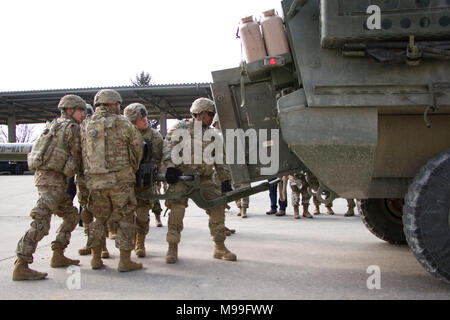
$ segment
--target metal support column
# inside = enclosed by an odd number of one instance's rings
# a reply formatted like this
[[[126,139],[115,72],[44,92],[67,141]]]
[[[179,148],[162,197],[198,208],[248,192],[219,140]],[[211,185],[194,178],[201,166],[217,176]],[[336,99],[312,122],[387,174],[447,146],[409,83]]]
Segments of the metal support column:
[[[11,105],[9,106],[8,107],[8,142],[11,143],[15,143],[16,141],[16,124],[15,107]]]
[[[163,137],[165,137],[167,133],[167,113],[163,111],[161,111],[160,114],[160,132]]]

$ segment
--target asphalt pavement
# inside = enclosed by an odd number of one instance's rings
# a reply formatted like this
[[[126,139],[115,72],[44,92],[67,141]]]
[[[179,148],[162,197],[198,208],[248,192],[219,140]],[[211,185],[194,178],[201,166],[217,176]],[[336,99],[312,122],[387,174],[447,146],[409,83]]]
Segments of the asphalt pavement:
[[[237,216],[238,210],[233,202],[226,213],[226,225],[237,232],[226,239],[226,246],[238,256],[236,263],[212,259],[213,245],[209,233],[207,215],[191,202],[185,216],[178,263],[171,265],[165,264],[167,217],[163,217],[163,228],[156,228],[152,212],[150,232],[146,240],[147,258],[132,257],[145,265],[143,270],[121,274],[117,270],[119,252],[110,238],[106,242],[112,256],[104,261],[105,267],[99,270],[91,270],[88,256],[79,256],[77,251],[87,242],[82,227],[76,227],[65,255],[82,260],[79,267],[53,269],[49,265],[52,252],[49,246],[62,219],[53,216],[50,234],[39,243],[31,268],[49,273],[47,280],[15,282],[11,280],[17,242],[29,227],[30,221],[29,212],[37,200],[37,191],[33,183],[33,176],[29,173],[22,176],[0,174],[0,289],[0,299],[93,300],[98,299],[205,300],[293,300],[316,299],[322,300],[373,299],[391,300],[400,299],[450,299],[450,285],[439,280],[428,274],[417,261],[407,246],[391,245],[373,236],[362,223],[359,215],[344,217],[346,202],[343,198],[334,201],[335,215],[331,216],[324,213],[311,219],[293,220],[293,210],[289,202],[286,216],[280,217],[266,215],[269,205],[268,191],[251,197],[247,220]]]

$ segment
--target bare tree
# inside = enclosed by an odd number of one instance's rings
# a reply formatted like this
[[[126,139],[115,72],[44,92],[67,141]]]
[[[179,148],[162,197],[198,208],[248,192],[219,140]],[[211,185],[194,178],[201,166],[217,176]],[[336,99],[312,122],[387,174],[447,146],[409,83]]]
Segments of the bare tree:
[[[16,126],[16,142],[19,143],[30,143],[34,142],[37,138],[34,134],[36,127],[32,125],[28,124],[21,124]],[[1,126],[0,131],[0,142],[4,143],[8,142],[7,126]]]
[[[134,86],[148,86],[152,84],[152,78],[150,74],[144,71],[141,71],[141,73],[136,75],[135,79],[131,81]],[[158,127],[160,123],[159,119],[150,119],[150,125],[151,127],[156,129]]]

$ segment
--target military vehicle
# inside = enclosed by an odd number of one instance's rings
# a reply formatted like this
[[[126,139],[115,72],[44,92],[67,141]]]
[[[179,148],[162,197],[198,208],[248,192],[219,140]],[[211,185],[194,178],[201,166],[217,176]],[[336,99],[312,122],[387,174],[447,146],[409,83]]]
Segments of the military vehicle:
[[[309,190],[326,203],[337,197],[361,199],[359,207],[363,222],[378,237],[392,244],[408,243],[419,262],[434,276],[450,282],[450,0],[283,0],[282,7],[290,53],[268,57],[230,69],[214,71],[212,89],[224,137],[227,129],[280,129],[280,141],[270,138],[259,142],[259,147],[274,150],[274,142],[279,150],[279,170],[274,176],[282,176],[295,172],[308,170],[319,180],[319,186]],[[232,164],[231,170],[234,183],[246,183],[271,178],[261,174],[262,163],[250,164]],[[251,153],[241,138],[246,150],[247,160]]]
[[[28,168],[26,156],[31,150],[33,144],[29,143],[0,143],[0,171],[7,171],[11,173],[11,174],[22,175],[25,171],[29,170]]]

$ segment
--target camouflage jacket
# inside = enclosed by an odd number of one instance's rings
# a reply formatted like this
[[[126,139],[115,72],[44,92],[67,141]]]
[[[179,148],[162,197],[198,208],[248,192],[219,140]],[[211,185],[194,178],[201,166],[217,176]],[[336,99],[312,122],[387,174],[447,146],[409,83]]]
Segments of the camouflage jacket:
[[[68,116],[63,115],[55,120],[61,123],[66,122],[67,124],[61,127],[64,131],[62,134],[64,135],[63,139],[65,148],[69,155],[68,163],[69,159],[73,167],[71,171],[74,173],[69,175],[70,177],[80,172],[81,168],[81,152],[80,129],[80,125]],[[53,170],[47,170],[37,169],[34,176],[35,184],[37,186],[47,185],[48,186],[58,186],[65,185],[68,176],[62,172],[58,172]]]
[[[135,173],[138,169],[142,156],[142,136],[137,129],[126,117],[114,113],[112,109],[102,106],[96,108],[94,115],[83,122],[81,126],[81,137],[83,168],[87,186],[90,189],[102,189],[114,187],[119,183],[135,183]]]
[[[170,129],[164,141],[163,148],[162,171],[169,167],[175,167],[182,171],[193,170],[199,172],[200,176],[212,178],[215,173],[221,182],[229,179],[229,171],[228,167],[225,163],[225,157],[223,151],[222,137],[216,133],[212,127],[204,128],[199,124],[200,131],[195,135],[195,119],[181,120],[176,126]],[[214,139],[218,139],[222,150],[222,155],[220,161],[207,161],[203,156],[206,149],[212,142],[204,137],[205,134],[213,135]],[[196,145],[201,148],[201,160],[194,157]],[[179,152],[180,158],[175,162],[172,152]],[[183,152],[190,152],[190,155],[184,155]],[[216,150],[210,155],[214,157]],[[186,134],[187,141],[182,137]],[[180,159],[183,159],[183,162],[179,163]]]
[[[161,134],[156,130],[150,127],[150,123],[149,122],[149,127],[147,129],[143,130],[139,130],[142,135],[143,140],[148,144],[149,150],[151,153],[151,158],[150,162],[155,164],[159,167],[162,159],[163,145],[163,138]]]

